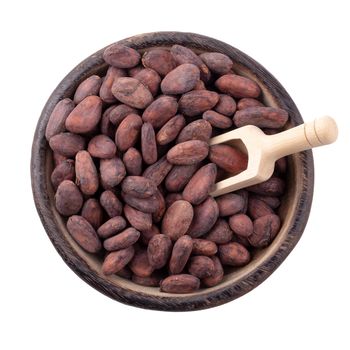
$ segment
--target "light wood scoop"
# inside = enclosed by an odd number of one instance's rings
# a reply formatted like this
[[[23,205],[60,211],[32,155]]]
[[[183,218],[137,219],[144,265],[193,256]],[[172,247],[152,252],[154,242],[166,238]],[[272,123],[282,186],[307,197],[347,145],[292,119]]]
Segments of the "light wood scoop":
[[[275,161],[282,157],[288,155],[320,146],[332,143],[337,139],[338,131],[335,120],[329,116],[325,116],[274,135],[267,135],[259,128],[252,125],[248,125],[231,131],[210,139],[209,146],[224,143],[238,148],[248,155],[248,164],[247,169],[237,175],[231,177],[216,183],[211,195],[215,197],[223,194],[256,184],[263,182],[270,178],[274,170]]]

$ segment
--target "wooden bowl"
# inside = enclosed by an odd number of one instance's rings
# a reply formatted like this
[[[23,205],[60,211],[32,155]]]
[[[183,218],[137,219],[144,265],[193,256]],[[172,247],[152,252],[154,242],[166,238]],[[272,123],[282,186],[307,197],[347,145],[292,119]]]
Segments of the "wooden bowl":
[[[78,246],[67,232],[64,221],[55,209],[54,202],[54,193],[49,179],[53,168],[52,153],[45,138],[45,129],[50,115],[57,102],[66,97],[72,97],[78,84],[91,74],[103,74],[107,67],[102,58],[103,49],[89,57],[72,70],[56,88],[46,103],[37,125],[32,147],[31,172],[32,188],[36,207],[44,227],[55,248],[71,269],[86,282],[104,294],[120,302],[139,307],[158,310],[183,311],[203,309],[219,305],[239,297],[253,289],[266,279],[283,261],[295,246],[301,236],[307,221],[311,207],[314,179],[313,157],[311,150],[293,155],[288,158],[287,190],[279,210],[283,223],[279,233],[271,245],[255,254],[251,262],[246,266],[236,269],[225,275],[223,282],[212,288],[202,289],[195,293],[179,295],[162,293],[159,288],[143,287],[115,275],[105,277],[101,271],[101,260],[96,256],[85,252]],[[226,54],[234,61],[234,70],[240,74],[256,81],[262,89],[264,102],[268,105],[280,107],[288,111],[290,117],[288,127],[295,126],[303,122],[301,115],[291,98],[278,81],[262,66],[244,53],[223,42],[197,34],[174,32],[159,32],[139,35],[119,41],[142,52],[153,47],[167,47],[177,44],[185,45],[197,52],[216,51]]]

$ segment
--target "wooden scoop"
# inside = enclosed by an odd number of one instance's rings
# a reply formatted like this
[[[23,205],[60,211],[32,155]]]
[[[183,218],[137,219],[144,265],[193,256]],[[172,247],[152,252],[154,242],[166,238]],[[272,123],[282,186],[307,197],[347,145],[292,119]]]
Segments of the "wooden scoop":
[[[270,178],[274,170],[275,161],[282,157],[295,153],[316,147],[332,143],[337,139],[338,131],[336,123],[331,117],[326,116],[273,135],[266,135],[262,130],[255,126],[249,125],[239,128],[210,139],[209,145],[221,144],[222,143],[234,146],[248,155],[248,164],[247,169],[237,175],[228,178],[215,184],[212,196],[217,196],[265,181]]]

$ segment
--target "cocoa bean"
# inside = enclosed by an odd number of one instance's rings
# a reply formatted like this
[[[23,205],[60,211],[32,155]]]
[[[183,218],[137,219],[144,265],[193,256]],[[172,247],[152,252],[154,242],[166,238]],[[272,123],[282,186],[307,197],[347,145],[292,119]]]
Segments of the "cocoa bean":
[[[145,52],[142,58],[142,62],[144,66],[152,69],[162,76],[164,76],[174,69],[176,67],[176,63],[173,58],[169,50],[158,48],[156,48]]]
[[[152,94],[149,89],[138,80],[134,78],[126,77],[122,77],[115,80],[112,86],[111,90],[113,95],[121,102],[135,108],[141,109],[145,108],[152,103],[153,99]]]
[[[62,133],[55,135],[50,138],[49,144],[51,149],[61,155],[68,157],[75,157],[76,153],[85,148],[85,141],[82,136],[70,133]]]
[[[105,189],[111,189],[117,185],[123,180],[126,175],[126,170],[124,165],[121,159],[117,157],[115,157],[108,159],[100,159],[100,170],[101,180],[102,184]]]
[[[48,121],[45,133],[45,138],[49,141],[51,137],[61,133],[66,130],[65,126],[65,122],[68,116],[71,112],[74,109],[75,105],[71,99],[65,98],[57,103],[52,112]]]
[[[206,52],[204,53],[203,53],[199,56],[211,71],[219,75],[223,75],[229,73],[233,67],[233,63],[231,59],[226,55],[221,53],[215,52]]]
[[[116,99],[112,92],[112,87],[115,80],[122,77],[126,77],[126,72],[125,70],[110,66],[108,69],[105,77],[100,88],[99,95],[103,101],[107,103],[111,103],[116,102]]]
[[[193,89],[199,80],[200,76],[199,68],[195,65],[189,63],[185,63],[177,67],[166,75],[162,81],[161,85],[161,89],[164,94],[182,94],[187,92]]]
[[[283,194],[285,189],[285,183],[281,178],[275,177],[274,176],[269,179],[268,180],[258,184],[251,186],[248,187],[247,190],[254,193],[261,195],[268,196],[279,196]]]
[[[215,182],[217,171],[216,165],[212,163],[209,163],[198,170],[189,181],[185,187],[183,191],[183,199],[189,202],[194,205],[197,205],[203,202],[208,196]]]
[[[88,151],[79,151],[76,155],[75,159],[75,163],[76,183],[79,187],[82,193],[86,195],[92,195],[98,190],[99,184],[99,180],[96,167]]]
[[[217,221],[210,231],[206,234],[204,238],[217,244],[224,244],[230,242],[232,238],[233,234],[226,220],[220,218]]]
[[[78,104],[87,97],[90,96],[94,95],[98,95],[102,83],[102,79],[98,76],[96,75],[92,75],[80,83],[75,92],[74,97],[74,104]]]
[[[251,107],[241,110],[237,111],[233,118],[234,123],[237,127],[241,127],[247,125],[254,125],[260,128],[269,128],[278,129],[283,127],[286,123],[288,119],[288,113],[284,110],[279,108],[267,107]]]
[[[219,258],[216,256],[211,257],[211,259],[213,262],[214,266],[214,270],[211,276],[206,278],[202,279],[203,284],[207,287],[212,287],[218,284],[223,280],[224,272],[224,271]]]
[[[223,265],[238,266],[243,266],[250,262],[250,254],[248,250],[242,245],[236,242],[226,244],[222,245],[219,246],[219,256],[221,261]]]
[[[155,163],[147,167],[143,173],[142,176],[153,181],[153,183],[157,186],[159,186],[170,171],[171,170],[173,165],[172,164],[168,162],[167,158],[164,156],[161,158]]]
[[[124,104],[121,104],[117,106],[113,106],[109,113],[109,119],[111,123],[117,126],[130,114],[136,114],[138,113],[137,109],[136,109]]]
[[[119,150],[123,152],[129,148],[134,146],[138,139],[140,134],[142,125],[142,121],[141,117],[136,114],[130,114],[124,118],[118,127],[116,133],[115,138],[115,142]]]
[[[240,99],[237,105],[237,109],[240,110],[241,110],[252,107],[261,107],[265,106],[259,101],[255,99],[251,98],[244,98]]]
[[[77,186],[73,182],[69,180],[63,180],[59,185],[56,192],[55,197],[55,205],[57,210],[61,215],[65,216],[69,216],[75,214],[79,212],[83,204],[83,197]]]
[[[179,101],[179,111],[188,116],[195,116],[213,108],[217,103],[219,99],[219,95],[216,92],[204,90],[196,90],[183,94]]]
[[[144,122],[148,122],[155,128],[159,128],[161,127],[174,116],[175,116],[178,108],[177,100],[173,97],[169,96],[160,96],[149,105],[142,114],[142,118]]]
[[[248,216],[244,214],[238,214],[231,216],[229,219],[229,225],[232,231],[237,235],[243,237],[249,237],[253,232],[253,223],[249,216]]]
[[[154,223],[158,223],[161,221],[166,210],[166,205],[164,197],[162,193],[157,189],[155,196],[158,201],[158,207],[156,211],[152,213],[152,219]]]
[[[254,222],[253,234],[248,237],[249,243],[254,247],[259,248],[266,247],[276,236],[280,228],[281,222],[280,224],[280,219],[277,215],[273,214],[269,214],[258,218]]]
[[[94,137],[89,141],[88,147],[88,151],[90,155],[94,157],[103,159],[107,158],[111,158],[115,156],[116,152],[116,146],[114,142],[107,136],[102,134]]]
[[[92,225],[95,230],[96,230],[101,226],[103,218],[103,213],[102,208],[99,202],[94,198],[89,198],[84,204],[82,208],[81,215],[83,217]]]
[[[255,195],[255,199],[256,198],[264,202],[273,209],[277,209],[280,205],[281,202],[279,198],[278,197],[270,196]]]
[[[117,273],[127,265],[133,257],[135,253],[134,246],[129,246],[131,247],[117,251],[111,252],[106,256],[102,265],[102,270],[103,274],[107,275],[111,275]]]
[[[156,212],[159,208],[159,199],[154,195],[150,197],[144,199],[135,197],[132,196],[123,192],[121,194],[124,201],[126,203],[132,207],[142,212],[147,213],[152,213]]]
[[[218,249],[216,244],[213,242],[209,240],[205,239],[200,239],[196,238],[198,239],[193,239],[193,245],[192,254],[195,255],[211,256],[216,254]]]
[[[190,293],[194,292],[199,289],[200,285],[200,281],[197,277],[187,274],[180,274],[178,275],[173,275],[166,278],[161,281],[160,286],[160,290],[164,292],[177,294]]]
[[[121,231],[126,228],[126,223],[125,219],[121,216],[115,216],[110,219],[98,228],[97,232],[99,236],[103,239],[105,239],[110,237]]]
[[[198,140],[190,140],[192,141],[187,141],[176,145],[169,150],[167,154],[167,159],[171,164],[180,165],[189,165],[198,163],[208,156],[209,148],[206,142]]]
[[[111,112],[115,107],[116,106],[110,106],[110,107],[106,109],[102,115],[101,121],[100,124],[100,128],[101,134],[108,136],[108,137],[113,139],[115,135],[115,129],[114,125],[110,122],[109,115]]]
[[[94,229],[88,221],[84,217],[76,215],[74,215],[68,218],[67,225],[67,229],[73,238],[78,244],[81,247],[85,250],[90,253],[97,253],[102,247],[101,243]]]
[[[247,97],[256,98],[261,94],[261,90],[257,83],[250,79],[234,74],[227,74],[220,77],[215,83],[216,88],[220,91],[228,94],[234,97],[241,98]]]
[[[193,246],[193,242],[192,238],[186,235],[183,235],[185,236],[180,237],[174,244],[169,264],[169,270],[171,274],[178,274],[182,272],[184,268],[187,263],[192,251]]]
[[[140,231],[150,229],[152,226],[152,215],[148,213],[144,213],[138,210],[137,210],[126,204],[124,207],[124,214],[131,226]]]
[[[248,203],[248,212],[250,216],[253,220],[265,215],[274,214],[274,212],[272,208],[267,204],[263,201],[253,197],[250,197]]]
[[[127,171],[128,175],[135,176],[140,176],[142,172],[142,157],[139,151],[132,147],[130,147],[124,154],[123,158],[123,162]]]
[[[245,205],[245,201],[243,197],[235,193],[229,193],[224,195],[223,195],[216,198],[217,203],[219,208],[219,215],[222,217],[229,216],[243,211]]]
[[[155,163],[157,160],[157,148],[154,129],[150,123],[147,122],[142,125],[141,132],[141,146],[142,156],[145,163],[149,165]]]
[[[169,237],[163,234],[158,234],[153,236],[149,242],[147,250],[148,258],[150,265],[157,269],[164,267],[167,263],[169,259],[172,249],[172,243]]]
[[[161,279],[160,275],[152,273],[150,276],[146,277],[140,277],[136,275],[132,275],[132,281],[137,284],[144,286],[151,287],[158,287],[160,283]]]
[[[124,249],[129,247],[136,243],[140,236],[140,232],[136,230],[137,229],[130,227],[132,228],[128,228],[114,236],[110,237],[105,240],[103,244],[104,248],[108,251],[112,251]]]
[[[201,119],[200,119],[190,123],[182,129],[177,139],[177,143],[180,143],[192,140],[200,140],[206,142],[208,142],[211,136],[212,132],[212,128],[209,122],[205,120]]]
[[[165,198],[166,206],[167,208],[171,206],[175,201],[182,200],[182,194],[180,193],[168,193],[166,197]]]
[[[215,111],[226,116],[232,116],[236,110],[237,106],[235,101],[231,96],[224,94],[219,94],[219,100],[215,107]]]
[[[57,190],[57,188],[61,182],[65,180],[69,180],[74,181],[75,177],[75,168],[74,161],[70,159],[65,159],[67,160],[64,160],[59,164],[55,167],[51,175],[51,182],[54,189],[55,190]]]
[[[233,124],[232,120],[228,117],[224,115],[212,110],[205,111],[202,117],[203,119],[208,121],[212,126],[221,129],[225,129],[230,128]]]
[[[158,144],[161,145],[165,145],[171,142],[176,139],[176,138],[180,132],[184,127],[186,124],[185,118],[180,113],[172,118],[162,126],[162,127],[158,132],[156,138]]]
[[[65,122],[65,126],[67,130],[73,133],[87,133],[93,131],[99,122],[101,118],[102,114],[102,101],[100,97],[96,96],[88,96],[77,105],[71,112],[68,116]]]
[[[190,259],[189,263],[188,270],[190,274],[201,279],[204,278],[211,277],[214,272],[214,264],[212,260],[209,257],[205,256],[195,256]]]
[[[143,84],[149,89],[153,96],[156,96],[161,82],[161,79],[158,73],[154,70],[149,68],[146,68],[141,70],[133,77],[138,80]]]
[[[163,218],[161,232],[166,235],[170,237],[174,241],[175,241],[185,234],[189,228],[193,218],[193,209],[190,203],[186,201],[182,200],[178,200],[173,203],[166,211]]]
[[[151,266],[149,262],[148,257],[147,251],[142,249],[143,250],[138,250],[135,254],[129,265],[129,266],[131,270],[136,276],[141,277],[150,277],[154,270],[153,266]]]
[[[146,198],[150,197],[156,193],[157,189],[153,181],[141,176],[127,176],[123,181],[121,185],[122,191],[126,194],[136,197],[141,198]]]
[[[248,164],[248,159],[247,155],[237,149],[225,144],[218,144],[210,147],[209,157],[210,161],[214,163],[218,166],[231,174],[231,176],[238,174],[246,169]]]
[[[139,53],[134,49],[127,46],[120,44],[116,43],[109,46],[104,50],[103,54],[103,58],[105,62],[112,66],[119,68],[131,68],[137,66],[140,61],[141,57]]]
[[[165,186],[168,191],[173,192],[182,191],[187,184],[190,180],[195,172],[196,172],[198,168],[198,164],[195,164],[191,165],[179,165],[173,166],[173,167],[170,171],[165,180]]]
[[[118,198],[112,191],[108,190],[107,190],[103,192],[102,193],[100,197],[100,203],[110,218],[121,215],[122,211],[122,204]]]
[[[148,245],[149,241],[153,238],[152,237],[158,234],[160,234],[160,232],[157,226],[153,225],[152,225],[150,229],[144,230],[141,231],[141,240],[143,244]]]

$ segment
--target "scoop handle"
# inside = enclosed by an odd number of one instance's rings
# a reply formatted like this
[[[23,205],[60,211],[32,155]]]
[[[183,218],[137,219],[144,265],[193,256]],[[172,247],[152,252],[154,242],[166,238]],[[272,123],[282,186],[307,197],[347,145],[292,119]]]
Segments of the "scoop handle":
[[[284,156],[320,146],[330,144],[336,141],[338,134],[338,129],[335,120],[329,116],[325,116],[284,131],[275,135],[266,136],[266,140],[265,145],[267,149],[266,151],[270,152],[271,157],[278,159]]]

